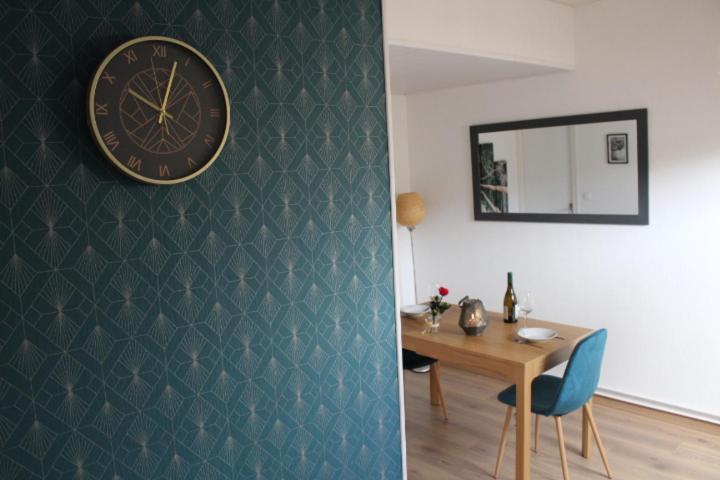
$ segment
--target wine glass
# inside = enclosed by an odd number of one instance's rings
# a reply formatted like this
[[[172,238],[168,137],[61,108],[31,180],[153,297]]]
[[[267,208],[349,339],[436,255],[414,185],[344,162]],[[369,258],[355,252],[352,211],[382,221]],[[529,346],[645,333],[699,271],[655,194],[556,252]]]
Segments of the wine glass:
[[[533,311],[535,305],[535,301],[534,294],[529,291],[522,293],[520,297],[520,302],[518,305],[518,309],[522,316],[518,320],[518,331],[523,328],[526,328],[527,326],[528,315]]]

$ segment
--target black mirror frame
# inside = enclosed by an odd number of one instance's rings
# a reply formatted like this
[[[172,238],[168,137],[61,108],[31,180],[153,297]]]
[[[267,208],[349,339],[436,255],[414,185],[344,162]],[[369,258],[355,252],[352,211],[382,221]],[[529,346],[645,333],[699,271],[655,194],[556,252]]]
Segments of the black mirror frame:
[[[649,225],[648,190],[648,150],[647,109],[627,110],[545,118],[470,126],[470,135],[473,190],[474,215],[475,221],[508,221],[599,224],[642,225]],[[630,215],[520,213],[481,213],[480,196],[476,188],[480,180],[480,174],[478,167],[478,134],[501,131],[549,127],[625,120],[636,120],[638,176],[638,214]]]

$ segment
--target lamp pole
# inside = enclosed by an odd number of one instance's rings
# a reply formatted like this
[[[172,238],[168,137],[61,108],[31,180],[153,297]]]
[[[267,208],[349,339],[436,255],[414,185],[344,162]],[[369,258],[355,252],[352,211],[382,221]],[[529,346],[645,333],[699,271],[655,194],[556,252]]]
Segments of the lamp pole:
[[[414,242],[414,238],[413,233],[416,227],[414,226],[407,226],[409,233],[410,238],[411,254],[411,258],[413,269],[413,277],[414,293],[416,305],[419,301],[418,299],[417,282],[416,269],[415,265]]]

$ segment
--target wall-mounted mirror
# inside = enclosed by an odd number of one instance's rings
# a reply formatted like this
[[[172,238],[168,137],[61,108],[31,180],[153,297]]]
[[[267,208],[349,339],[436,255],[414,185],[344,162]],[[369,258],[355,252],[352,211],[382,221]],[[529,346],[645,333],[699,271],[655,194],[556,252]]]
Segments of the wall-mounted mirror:
[[[647,110],[639,109],[471,126],[470,132],[475,220],[626,224],[648,225],[648,171]]]

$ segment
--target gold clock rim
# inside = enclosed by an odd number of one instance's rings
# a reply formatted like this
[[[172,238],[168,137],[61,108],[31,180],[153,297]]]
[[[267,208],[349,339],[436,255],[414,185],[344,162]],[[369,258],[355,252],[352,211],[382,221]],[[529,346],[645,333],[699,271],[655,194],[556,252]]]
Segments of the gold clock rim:
[[[156,185],[171,185],[181,183],[193,179],[206,171],[215,161],[223,150],[229,133],[230,123],[230,105],[228,92],[218,71],[209,59],[192,45],[177,39],[164,36],[150,35],[138,37],[123,43],[111,51],[103,60],[97,68],[91,82],[88,97],[88,111],[90,124],[93,130],[93,138],[95,142],[109,160],[126,175],[145,183]],[[189,50],[205,62],[217,79],[223,93],[226,109],[226,123],[221,142],[212,157],[201,168],[189,175],[171,180],[161,180],[149,178],[135,172],[124,165],[107,147],[103,141],[97,123],[94,108],[96,89],[102,73],[107,65],[123,50],[129,46],[148,41],[163,41],[176,44]]]

